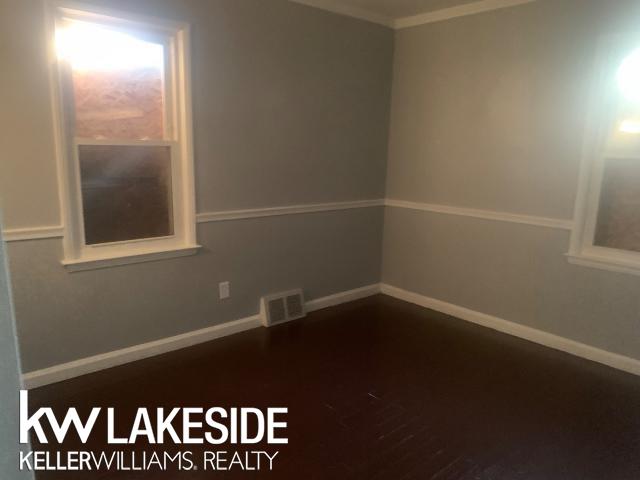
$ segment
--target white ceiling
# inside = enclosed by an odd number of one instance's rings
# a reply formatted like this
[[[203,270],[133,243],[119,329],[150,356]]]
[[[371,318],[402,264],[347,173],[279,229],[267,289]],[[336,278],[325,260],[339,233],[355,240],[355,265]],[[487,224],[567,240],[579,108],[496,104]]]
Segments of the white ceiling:
[[[371,14],[380,15],[392,19],[396,19],[439,10],[477,1],[478,0],[339,0],[339,3],[343,4],[348,7],[355,7],[370,12]]]

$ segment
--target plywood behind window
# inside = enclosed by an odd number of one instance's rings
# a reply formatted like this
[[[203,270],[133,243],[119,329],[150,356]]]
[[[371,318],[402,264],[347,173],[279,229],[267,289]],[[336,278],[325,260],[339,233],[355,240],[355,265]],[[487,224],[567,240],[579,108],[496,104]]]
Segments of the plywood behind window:
[[[138,239],[164,237],[173,234],[172,195],[171,190],[171,157],[170,146],[112,146],[80,145],[79,150],[83,211],[86,244],[90,245]]]
[[[76,137],[102,139],[162,139],[164,135],[163,128],[163,84],[162,71],[159,67],[108,71],[90,70],[73,70],[74,95],[76,122]]]
[[[598,246],[640,252],[640,157],[629,159],[607,159],[604,172],[596,231],[594,244]]]

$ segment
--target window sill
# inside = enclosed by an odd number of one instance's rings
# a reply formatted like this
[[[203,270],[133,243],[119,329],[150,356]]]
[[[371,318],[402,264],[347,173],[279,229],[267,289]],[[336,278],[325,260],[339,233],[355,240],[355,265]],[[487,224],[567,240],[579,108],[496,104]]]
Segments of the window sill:
[[[630,274],[633,275],[640,275],[640,262],[634,261],[625,261],[618,259],[614,259],[603,256],[582,253],[580,254],[567,254],[567,259],[571,264],[604,270],[613,272]]]
[[[191,245],[176,248],[137,252],[130,254],[116,256],[84,258],[72,260],[63,260],[62,263],[68,272],[74,272],[101,269],[132,264],[156,261],[193,255],[197,253],[201,246],[197,245]]]

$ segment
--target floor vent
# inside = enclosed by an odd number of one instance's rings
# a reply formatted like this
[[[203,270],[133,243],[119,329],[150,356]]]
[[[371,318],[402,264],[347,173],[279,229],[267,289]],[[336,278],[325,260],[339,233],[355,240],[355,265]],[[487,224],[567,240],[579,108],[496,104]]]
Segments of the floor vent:
[[[291,291],[268,296],[261,298],[261,317],[263,325],[267,327],[283,323],[304,317],[306,315],[302,291],[301,289]]]

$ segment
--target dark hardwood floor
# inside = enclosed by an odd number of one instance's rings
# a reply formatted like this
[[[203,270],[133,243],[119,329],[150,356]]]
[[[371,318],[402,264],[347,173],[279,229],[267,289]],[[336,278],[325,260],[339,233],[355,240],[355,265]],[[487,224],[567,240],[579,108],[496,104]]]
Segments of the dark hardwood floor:
[[[288,445],[261,447],[269,451],[279,450],[272,473],[236,471],[220,472],[104,472],[75,474],[63,472],[40,473],[38,478],[162,479],[261,478],[291,479],[586,480],[640,480],[640,382],[639,378],[383,296],[378,296],[310,314],[306,319],[271,329],[257,329],[190,348],[32,391],[30,407],[51,406],[57,411],[73,406],[86,415],[93,406],[116,407],[120,419],[133,414],[136,407],[289,407]],[[137,446],[137,450],[236,450],[235,446]],[[95,434],[85,447],[75,440],[64,445],[65,449],[111,450]],[[125,422],[129,431],[132,417]]]

